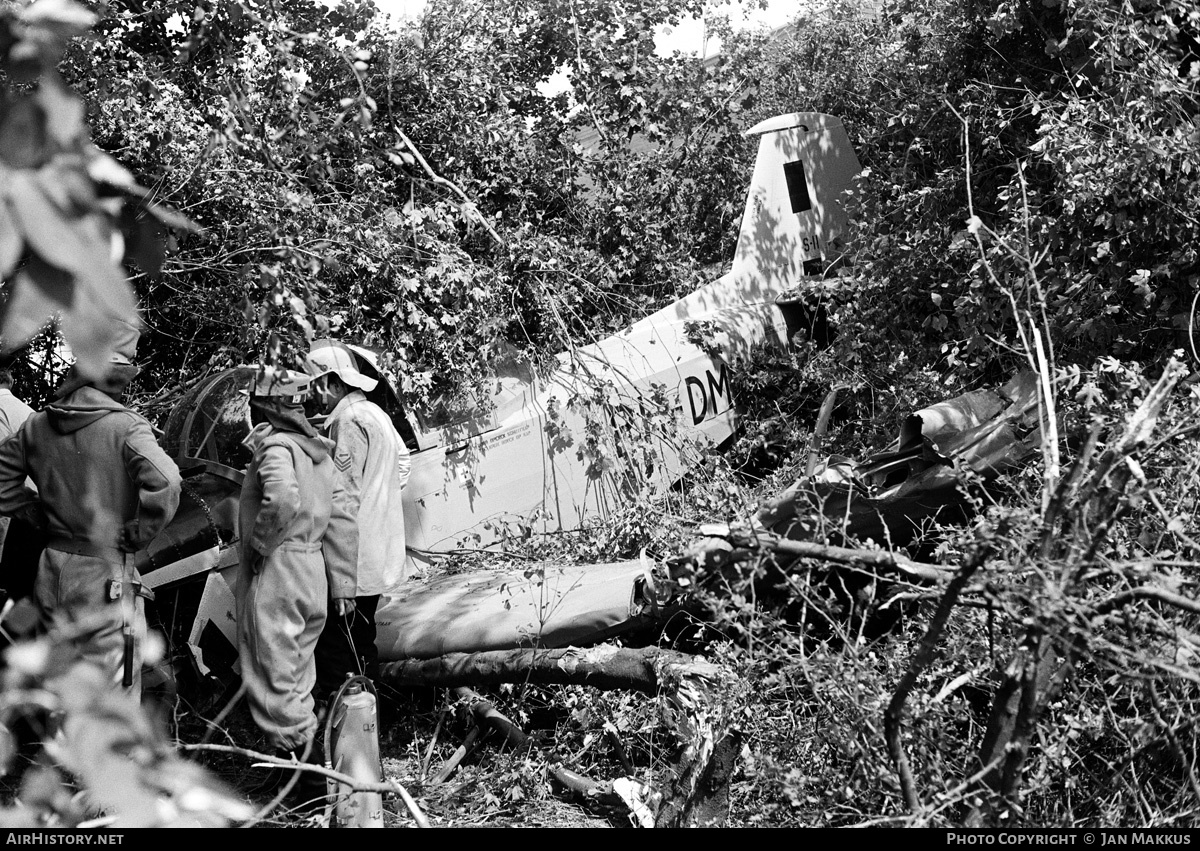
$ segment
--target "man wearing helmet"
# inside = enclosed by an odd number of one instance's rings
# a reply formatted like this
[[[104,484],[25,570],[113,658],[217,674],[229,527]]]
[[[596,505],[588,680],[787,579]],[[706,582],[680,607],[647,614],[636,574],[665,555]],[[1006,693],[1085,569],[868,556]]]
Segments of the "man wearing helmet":
[[[92,379],[73,366],[44,411],[30,415],[14,436],[0,444],[0,513],[26,517],[49,535],[36,577],[34,597],[44,616],[66,621],[80,631],[75,643],[81,657],[99,665],[136,696],[140,693],[141,639],[145,631],[143,589],[134,564],[134,554],[145,547],[173,517],[180,499],[181,479],[178,468],[157,444],[151,425],[119,401],[139,369],[133,362],[139,331],[131,325],[124,327],[105,373]],[[25,486],[27,475],[38,488],[36,495]]]
[[[336,444],[335,460],[360,531],[356,576],[356,598],[342,600],[332,595],[327,623],[317,646],[317,694],[326,698],[351,673],[376,677],[378,666],[374,615],[381,595],[395,589],[402,579],[406,556],[401,492],[409,477],[410,453],[385,412],[365,396],[377,386],[377,380],[359,371],[352,351],[336,342],[315,345],[308,355],[307,367],[313,378],[312,397],[318,410],[327,416],[323,430]]]
[[[310,381],[305,373],[265,367],[257,373],[249,401],[254,428],[244,442],[252,454],[240,496],[239,520],[241,551],[236,590],[239,658],[252,716],[279,754],[300,756],[311,747],[317,726],[312,693],[316,676],[313,652],[326,619],[327,597],[354,599],[357,534],[333,460],[333,442],[317,434],[305,418],[302,403]],[[277,773],[271,780],[281,782],[283,777]]]

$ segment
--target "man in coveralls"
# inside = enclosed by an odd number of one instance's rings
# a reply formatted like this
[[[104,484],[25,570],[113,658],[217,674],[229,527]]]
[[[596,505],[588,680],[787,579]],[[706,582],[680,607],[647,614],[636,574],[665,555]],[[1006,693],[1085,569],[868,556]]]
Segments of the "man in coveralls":
[[[181,480],[178,468],[157,444],[151,425],[119,401],[139,370],[133,363],[139,331],[127,325],[103,377],[88,379],[74,366],[45,409],[30,416],[13,437],[0,444],[0,513],[25,518],[48,534],[48,544],[41,557],[35,583],[35,599],[44,616],[70,625],[79,655],[103,668],[134,695],[140,693],[141,641],[145,631],[143,589],[133,559],[173,517],[179,503]],[[37,495],[24,486],[27,475],[37,487]]]
[[[350,516],[339,477],[335,476],[332,441],[318,435],[305,418],[302,404],[310,379],[302,372],[265,368],[258,371],[249,401],[254,428],[244,443],[253,452],[240,495],[239,521],[241,552],[236,589],[239,660],[253,719],[279,755],[314,759],[311,748],[317,726],[312,693],[315,681],[314,651],[326,619],[327,597],[354,598],[358,531]],[[303,784],[302,791],[323,791],[324,781]],[[277,771],[264,787],[281,783],[285,777]]]

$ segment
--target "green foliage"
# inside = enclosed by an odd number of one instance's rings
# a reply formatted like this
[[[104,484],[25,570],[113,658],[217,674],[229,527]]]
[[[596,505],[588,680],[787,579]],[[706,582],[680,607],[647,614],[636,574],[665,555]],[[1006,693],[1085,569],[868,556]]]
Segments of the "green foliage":
[[[205,227],[205,234],[171,241],[162,272],[134,278],[149,327],[146,390],[155,395],[203,371],[246,360],[290,360],[312,337],[334,333],[379,348],[403,377],[404,391],[415,403],[464,392],[517,347],[530,362],[547,363],[550,355],[618,328],[695,285],[698,265],[726,258],[740,208],[747,158],[744,142],[712,113],[729,95],[692,60],[654,55],[652,29],[688,10],[666,5],[438,3],[419,24],[393,30],[364,2],[328,10],[302,3],[152,4],[145,13],[118,1],[98,27],[101,37],[73,48],[62,71],[84,96],[96,142]],[[552,73],[567,74],[574,86],[569,95],[544,88]],[[675,140],[658,151],[626,143],[632,135],[643,141]]]
[[[1193,162],[1195,102],[1194,22],[1186,5],[1164,1],[1137,5],[941,2],[886,5],[874,19],[843,6],[797,23],[794,40],[780,39],[764,51],[788,72],[763,78],[758,94],[778,112],[799,89],[808,107],[839,115],[848,123],[866,171],[852,199],[853,238],[831,286],[830,317],[839,329],[838,360],[867,373],[889,363],[901,352],[919,366],[929,365],[972,379],[1006,372],[1005,347],[1019,343],[1012,307],[1036,295],[1046,301],[1052,350],[1074,362],[1109,353],[1148,358],[1179,345],[1196,281]],[[968,226],[974,216],[985,231],[984,254],[980,254]]]
[[[162,264],[162,246],[166,225],[190,227],[188,221],[157,206],[123,166],[91,144],[80,99],[66,86],[56,70],[71,38],[86,32],[97,20],[89,10],[69,0],[44,0],[25,6],[7,5],[0,9],[0,70],[7,85],[0,93],[0,280],[12,277],[1,330],[4,350],[8,353],[31,340],[55,317],[84,374],[101,374],[124,323],[134,314],[133,295],[115,261],[121,258],[151,272]]]

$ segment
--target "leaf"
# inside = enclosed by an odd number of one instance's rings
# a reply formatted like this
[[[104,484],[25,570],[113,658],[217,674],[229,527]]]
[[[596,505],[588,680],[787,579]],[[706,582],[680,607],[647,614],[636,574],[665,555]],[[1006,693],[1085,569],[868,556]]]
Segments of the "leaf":
[[[203,233],[205,229],[184,215],[165,206],[147,201],[143,206],[146,211],[160,222],[169,227],[196,233]]]
[[[52,76],[43,81],[34,97],[44,110],[46,126],[49,135],[58,146],[65,148],[72,147],[81,136],[86,136],[86,129],[84,121],[85,110],[82,101]]]
[[[47,264],[39,258],[33,257],[29,264],[16,273],[3,310],[3,319],[0,323],[0,351],[9,352],[23,345],[43,329],[57,312],[65,308],[71,303],[73,295],[73,280],[70,274]]]
[[[97,17],[85,7],[71,0],[38,0],[20,12],[20,18],[27,24],[50,28],[64,36],[78,35],[87,31],[95,24]]]
[[[80,226],[82,219],[65,215],[46,195],[34,175],[24,171],[16,171],[11,175],[10,188],[11,210],[18,228],[34,252],[47,262],[66,271],[87,271],[99,256],[107,259],[107,246],[89,245],[85,231]]]
[[[131,172],[110,156],[102,152],[89,158],[86,165],[86,169],[89,176],[93,181],[110,185],[128,193],[141,197],[147,194],[148,190],[139,185]]]
[[[49,151],[45,113],[41,106],[28,96],[4,104],[0,110],[0,159],[16,168],[37,168],[49,158]]]
[[[39,183],[28,172],[14,172],[10,186],[10,198],[18,227],[39,259],[63,272],[73,272],[74,289],[66,285],[72,276],[51,276],[44,269],[31,263],[31,269],[38,269],[37,277],[24,276],[33,284],[8,311],[3,334],[5,345],[20,345],[11,341],[28,332],[31,337],[60,305],[65,307],[59,327],[76,356],[76,366],[88,378],[103,373],[122,326],[136,318],[135,300],[130,286],[110,255],[115,232],[98,213],[75,217],[65,215],[45,195]]]
[[[0,197],[0,279],[4,279],[12,270],[20,258],[24,245],[23,239],[18,231],[5,201]]]
[[[63,157],[57,157],[39,170],[36,176],[37,182],[46,198],[58,208],[72,216],[85,214],[95,207],[97,198],[93,183],[78,165]]]
[[[132,288],[113,262],[104,256],[90,269],[77,274],[74,298],[70,307],[64,314],[60,323],[60,329],[76,356],[76,366],[85,376],[92,377],[102,374],[106,370],[113,350],[123,330],[128,324],[137,322],[136,304]],[[89,217],[84,226],[93,230],[92,241],[99,242],[105,224],[95,217]]]

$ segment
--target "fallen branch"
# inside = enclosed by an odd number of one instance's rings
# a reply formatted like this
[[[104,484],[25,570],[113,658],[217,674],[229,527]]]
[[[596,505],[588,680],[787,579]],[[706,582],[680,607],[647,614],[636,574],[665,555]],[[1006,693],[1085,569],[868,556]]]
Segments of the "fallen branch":
[[[468,687],[458,687],[453,690],[458,698],[466,701],[477,726],[496,730],[504,736],[505,741],[515,749],[527,748],[530,744],[529,737],[513,722],[497,710],[493,704]]]
[[[936,583],[948,582],[955,574],[956,567],[916,562],[902,555],[886,551],[858,549],[793,540],[770,533],[736,529],[715,524],[700,527],[705,539],[694,544],[689,553],[690,558],[707,567],[717,567],[750,553],[767,552],[820,561],[863,566],[887,573],[898,573],[913,579]]]
[[[847,389],[847,385],[836,385],[829,390],[820,408],[816,425],[809,441],[808,456],[805,471],[805,478],[811,478],[814,474],[819,461],[819,450],[828,427],[838,394],[842,389]]]
[[[654,696],[674,680],[688,678],[722,680],[729,676],[728,672],[706,661],[674,651],[657,648],[630,649],[604,645],[594,648],[565,648],[549,650],[524,649],[470,653],[453,653],[426,660],[403,660],[383,664],[379,680],[398,686],[423,685],[446,687],[493,685],[526,681],[539,685],[582,685],[608,690],[631,690]]]
[[[636,773],[634,767],[620,738],[618,730],[611,721],[606,721],[603,726],[604,732],[610,746],[614,754],[617,758],[628,776],[632,776]]]
[[[698,658],[659,648],[629,649],[605,645],[589,649],[517,650],[449,654],[433,659],[390,662],[381,666],[380,681],[399,686],[420,685],[459,687],[520,682],[538,685],[583,685],[609,690],[619,689],[636,691],[659,698],[665,723],[679,745],[674,773],[665,790],[644,798],[637,789],[614,788],[639,814],[639,822],[647,823],[646,809],[654,811],[654,826],[684,826],[721,823],[728,815],[728,776],[740,750],[740,734],[732,727],[745,694],[740,680],[727,669]],[[501,713],[474,708],[479,723],[497,724]],[[510,742],[519,730],[510,723],[502,728]]]
[[[476,724],[469,730],[463,742],[441,768],[430,782],[436,785],[446,781],[465,757],[472,751],[479,734],[479,728]]]
[[[516,750],[532,747],[530,737],[490,702],[470,688],[460,687],[455,689],[456,696],[466,701],[477,726],[473,729],[488,728],[495,730],[503,736],[506,743]],[[557,757],[553,757],[549,772],[565,787],[589,797],[594,797],[611,792],[611,784],[602,784],[565,767]]]

